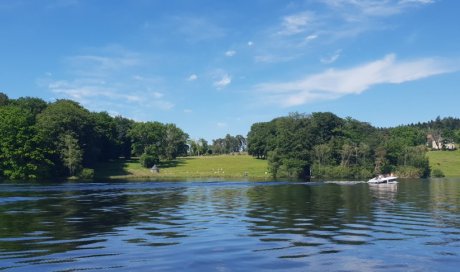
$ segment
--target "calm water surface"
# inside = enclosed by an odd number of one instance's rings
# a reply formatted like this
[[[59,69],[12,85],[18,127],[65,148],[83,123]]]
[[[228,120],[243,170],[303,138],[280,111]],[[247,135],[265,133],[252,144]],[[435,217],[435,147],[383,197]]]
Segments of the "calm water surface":
[[[126,183],[72,183],[57,185],[32,185],[0,184],[0,270],[15,271],[264,271],[459,271],[460,263],[460,179],[402,181],[397,185],[370,185],[363,183],[338,184],[334,183],[240,182],[178,182]]]

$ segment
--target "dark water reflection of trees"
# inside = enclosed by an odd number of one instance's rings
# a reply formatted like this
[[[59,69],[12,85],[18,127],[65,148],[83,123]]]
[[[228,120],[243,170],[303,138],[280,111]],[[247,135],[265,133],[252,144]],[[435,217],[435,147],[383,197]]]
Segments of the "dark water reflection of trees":
[[[156,220],[168,220],[167,215],[180,207],[186,200],[184,193],[185,188],[176,188],[172,190],[167,189],[150,192],[141,189],[135,190],[124,188],[108,188],[81,190],[74,188],[67,190],[50,191],[46,190],[17,192],[0,192],[0,224],[0,251],[19,252],[29,252],[33,255],[44,255],[72,250],[82,246],[96,243],[103,240],[102,235],[107,233],[116,232],[116,228],[144,222],[150,222]],[[166,214],[163,210],[167,210]]]

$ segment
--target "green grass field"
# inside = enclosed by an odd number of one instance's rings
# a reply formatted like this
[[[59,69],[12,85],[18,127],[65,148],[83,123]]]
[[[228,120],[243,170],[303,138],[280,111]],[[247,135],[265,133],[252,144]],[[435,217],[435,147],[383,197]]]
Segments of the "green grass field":
[[[159,163],[160,173],[153,173],[148,169],[142,167],[137,159],[129,160],[121,160],[99,164],[95,171],[95,179],[141,179],[145,178],[152,179],[177,179],[200,178],[236,178],[259,179],[269,178],[270,174],[267,171],[267,161],[256,159],[248,155],[222,155],[218,156],[212,156],[190,157],[179,158],[172,161]]]
[[[430,163],[431,169],[439,169],[443,172],[446,177],[460,177],[460,149],[455,151],[432,151],[428,152],[428,156]]]

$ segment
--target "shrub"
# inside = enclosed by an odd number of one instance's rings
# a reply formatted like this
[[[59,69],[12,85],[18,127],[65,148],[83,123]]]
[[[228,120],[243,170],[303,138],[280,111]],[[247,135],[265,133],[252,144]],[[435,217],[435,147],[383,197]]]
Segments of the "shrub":
[[[433,169],[431,172],[431,176],[434,177],[438,178],[443,177],[445,177],[444,172],[443,174],[442,170],[438,169]]]
[[[158,156],[146,154],[144,154],[146,153],[142,154],[140,158],[140,162],[143,167],[150,168],[154,165],[159,163],[159,159]]]
[[[398,166],[395,172],[396,176],[400,177],[401,178],[420,178],[424,176],[423,173],[423,169],[418,168],[411,166]]]
[[[77,176],[81,179],[84,179],[89,180],[94,178],[94,169],[87,168],[83,168],[79,175]]]

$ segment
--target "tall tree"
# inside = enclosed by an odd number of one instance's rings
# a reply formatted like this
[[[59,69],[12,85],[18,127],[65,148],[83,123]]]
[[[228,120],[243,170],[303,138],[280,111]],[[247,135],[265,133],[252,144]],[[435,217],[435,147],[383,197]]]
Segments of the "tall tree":
[[[10,179],[36,179],[50,176],[54,165],[50,159],[52,156],[52,151],[46,147],[43,140],[36,132],[34,124],[34,116],[28,111],[16,106],[0,106],[0,175]]]
[[[160,149],[162,149],[163,140],[165,137],[165,128],[163,124],[159,122],[140,122],[133,125],[129,132],[129,136],[132,140],[132,151],[135,156],[140,156],[152,145],[154,145],[157,151],[161,153]]]
[[[1,92],[0,93],[0,106],[5,106],[9,103],[9,99],[7,95],[5,93]]]
[[[185,133],[174,124],[165,124],[165,134],[162,145],[164,151],[162,155],[169,160],[174,159],[180,155],[185,155],[187,146],[186,143],[189,136]]]
[[[89,111],[84,108],[76,102],[69,100],[58,100],[50,105],[38,115],[36,124],[39,135],[46,140],[46,146],[51,149],[55,150],[59,149],[60,138],[69,133],[73,135],[77,140],[83,151],[83,164],[90,165],[97,162],[99,153],[95,151],[95,140],[94,122]],[[60,166],[63,171],[65,170],[62,158],[58,157],[54,159],[58,159],[54,162]]]
[[[78,140],[70,133],[66,133],[60,136],[59,153],[64,165],[68,170],[70,176],[76,175],[81,168],[82,164],[83,153],[78,143]]]

